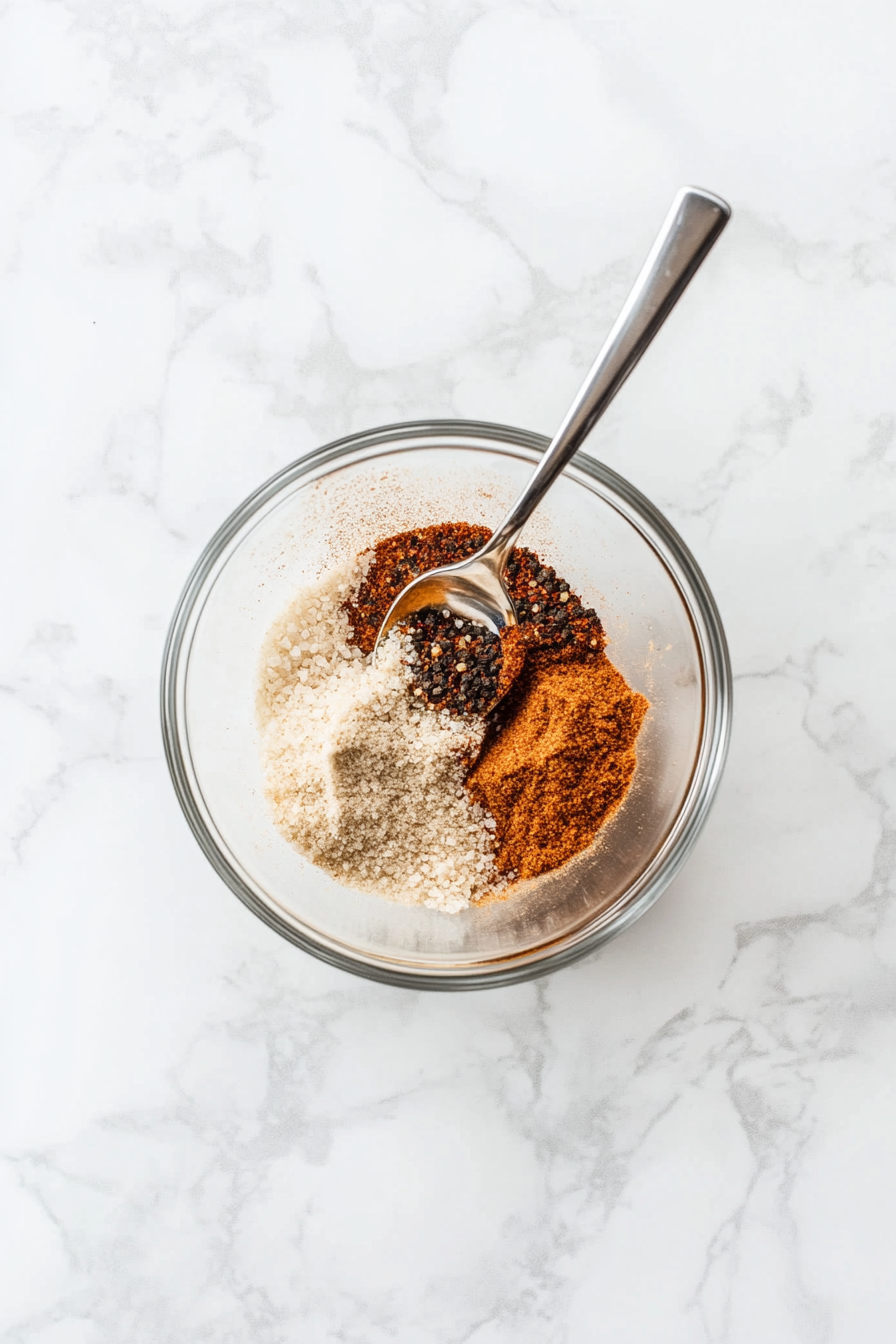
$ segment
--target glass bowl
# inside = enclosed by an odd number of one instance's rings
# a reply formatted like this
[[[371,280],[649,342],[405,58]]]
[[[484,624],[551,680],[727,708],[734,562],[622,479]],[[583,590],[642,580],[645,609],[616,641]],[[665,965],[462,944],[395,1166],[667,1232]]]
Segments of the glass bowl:
[[[512,896],[450,915],[346,888],[302,858],[275,830],[264,796],[255,714],[256,681],[262,637],[301,586],[334,561],[354,555],[388,533],[446,520],[496,525],[549,442],[540,435],[498,425],[446,421],[393,425],[350,437],[306,455],[261,486],[219,529],[197,563],[174,613],[164,655],[160,703],[166,755],[178,798],[198,842],[224,881],[256,914],[290,941],[334,965],[370,978],[414,988],[469,989],[526,980],[567,964],[626,928],[654,902],[681,867],[705,821],[722,772],[730,729],[731,677],[725,637],[714,601],[695,561],[668,522],[635,488],[606,467],[580,453],[557,481],[520,538],[544,557],[600,615],[608,634],[608,656],[651,706],[638,740],[638,767],[627,799],[590,848],[560,870],[520,886]]]

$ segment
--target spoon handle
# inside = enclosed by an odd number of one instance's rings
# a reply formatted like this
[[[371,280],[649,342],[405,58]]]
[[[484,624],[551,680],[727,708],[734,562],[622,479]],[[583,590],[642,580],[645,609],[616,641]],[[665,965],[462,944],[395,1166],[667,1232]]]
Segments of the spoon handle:
[[[539,464],[516,503],[484,549],[503,564],[527,519],[579,448],[652,341],[729,220],[731,209],[718,195],[687,186],[679,190],[640,273],[614,325],[576,397]]]

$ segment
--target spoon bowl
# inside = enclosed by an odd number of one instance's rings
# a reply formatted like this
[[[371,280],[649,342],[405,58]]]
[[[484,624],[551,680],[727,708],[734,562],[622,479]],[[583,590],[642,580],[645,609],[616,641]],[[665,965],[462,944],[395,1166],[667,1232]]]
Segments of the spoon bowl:
[[[507,560],[527,520],[578,450],[665,321],[730,218],[730,207],[719,196],[690,186],[679,190],[639,275],[596,360],[548,448],[510,512],[483,548],[467,559],[426,572],[404,588],[389,608],[377,637],[374,655],[395,624],[428,607],[447,607],[454,615],[482,624],[495,633],[518,622],[502,577]]]
[[[377,638],[377,647],[395,624],[426,608],[448,608],[454,615],[477,623],[499,635],[503,627],[515,625],[517,620],[513,602],[503,582],[501,565],[489,542],[483,549],[465,560],[436,568],[421,575],[405,587],[389,608]]]

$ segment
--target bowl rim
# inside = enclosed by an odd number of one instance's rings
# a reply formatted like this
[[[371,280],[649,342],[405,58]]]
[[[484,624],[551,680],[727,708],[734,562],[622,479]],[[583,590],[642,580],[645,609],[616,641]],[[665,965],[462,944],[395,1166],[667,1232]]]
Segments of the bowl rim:
[[[660,555],[691,622],[703,674],[703,730],[689,786],[670,832],[634,884],[610,907],[564,937],[511,956],[454,967],[438,967],[363,953],[327,937],[265,901],[245,882],[210,825],[200,796],[192,783],[181,691],[205,584],[247,522],[286,487],[357,451],[375,458],[373,450],[386,444],[392,449],[438,446],[414,442],[436,436],[488,441],[494,446],[522,447],[534,462],[551,441],[543,435],[503,424],[455,419],[397,422],[349,435],[305,453],[261,484],[228,517],[203,548],[178,599],[164,644],[160,684],[161,727],[167,765],[180,806],[201,849],[224,882],[257,916],[286,939],[322,961],[366,978],[406,988],[448,990],[497,987],[536,978],[576,961],[629,927],[657,900],[687,860],[706,821],[721,780],[730,739],[733,691],[729,651],[719,611],[702,571],[683,540],[662,513],[626,479],[593,457],[579,451],[565,472],[577,471],[608,488],[659,538],[667,554]],[[690,591],[689,595],[669,561],[670,556]]]

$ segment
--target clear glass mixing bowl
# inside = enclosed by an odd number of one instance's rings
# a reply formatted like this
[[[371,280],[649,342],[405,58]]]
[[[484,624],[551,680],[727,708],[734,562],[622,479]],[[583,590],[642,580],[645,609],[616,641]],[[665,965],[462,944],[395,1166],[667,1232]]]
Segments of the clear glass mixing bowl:
[[[652,705],[638,741],[638,765],[631,792],[594,846],[562,869],[523,886],[511,897],[452,915],[395,903],[342,886],[294,852],[272,825],[264,796],[254,705],[259,653],[264,634],[300,586],[335,560],[355,554],[391,532],[448,520],[497,524],[548,443],[542,436],[501,426],[459,421],[391,425],[323,447],[284,469],[246,500],[212,538],[186,585],[173,619],[164,654],[161,697],[165,749],[174,785],[193,833],[223,880],[260,918],[303,949],[349,971],[398,985],[437,989],[467,989],[525,980],[569,963],[627,927],[655,901],[685,861],[707,816],[724,764],[730,728],[731,676],[725,637],[715,603],[691,554],[663,516],[624,479],[585,455],[576,456],[532,519],[521,541],[539,551],[602,616],[611,660]]]

